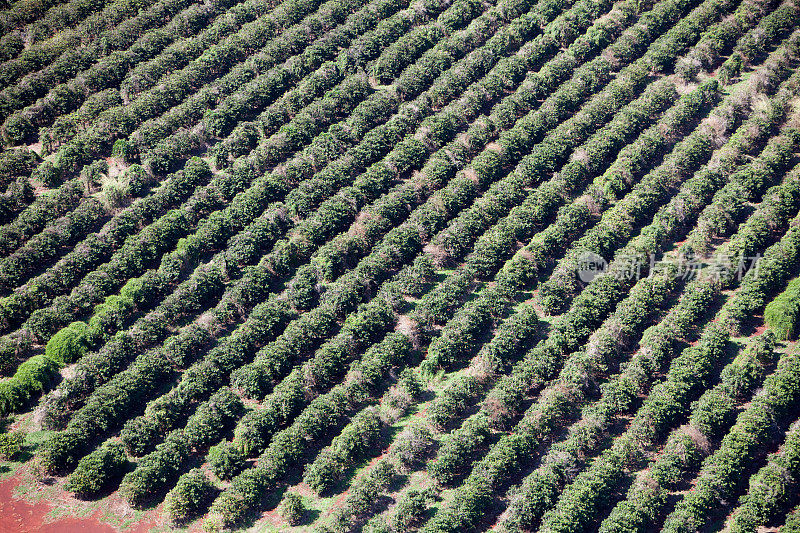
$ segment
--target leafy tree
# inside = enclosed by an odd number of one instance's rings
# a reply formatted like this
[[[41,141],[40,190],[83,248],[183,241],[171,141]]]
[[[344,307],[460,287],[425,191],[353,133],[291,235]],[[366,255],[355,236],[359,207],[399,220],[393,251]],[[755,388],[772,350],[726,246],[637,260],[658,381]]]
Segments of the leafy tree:
[[[0,457],[4,460],[13,460],[21,450],[24,439],[24,433],[17,431],[9,432],[7,431],[0,434]]]
[[[66,364],[73,363],[82,357],[88,351],[90,331],[88,325],[84,322],[74,322],[67,327],[60,330],[54,335],[50,339],[47,343],[45,350],[45,355],[51,359]]]
[[[305,514],[305,509],[301,497],[298,495],[290,492],[286,492],[283,497],[279,505],[278,510],[280,515],[286,523],[292,526],[299,525],[303,521]]]
[[[427,510],[427,503],[430,498],[429,491],[420,491],[416,489],[411,489],[402,495],[398,501],[392,519],[392,526],[395,531],[407,531],[415,529],[418,524],[422,521]]]
[[[180,478],[177,484],[166,496],[164,506],[165,513],[174,524],[182,524],[194,518],[204,509],[213,490],[213,486],[201,469],[194,468]]]
[[[764,314],[764,318],[766,323],[775,334],[779,340],[790,340],[796,338],[800,316],[800,279],[795,279],[790,282],[788,288],[767,305]]]
[[[244,466],[245,456],[239,447],[227,442],[223,442],[210,448],[207,457],[211,471],[221,479],[229,480],[241,471]]]
[[[69,475],[65,488],[84,498],[96,496],[116,478],[120,477],[128,464],[123,445],[117,441],[105,444],[82,459],[73,472]]]

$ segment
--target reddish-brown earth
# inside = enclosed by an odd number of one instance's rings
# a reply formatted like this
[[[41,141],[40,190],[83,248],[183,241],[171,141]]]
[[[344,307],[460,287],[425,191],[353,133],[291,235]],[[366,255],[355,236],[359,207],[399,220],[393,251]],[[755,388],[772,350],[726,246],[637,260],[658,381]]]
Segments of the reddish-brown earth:
[[[0,533],[114,533],[118,530],[109,524],[102,523],[99,519],[100,511],[96,511],[91,515],[83,517],[66,517],[54,519],[49,516],[50,512],[57,508],[59,502],[50,500],[42,500],[32,503],[18,497],[16,489],[21,482],[19,476],[13,476],[0,482]],[[144,533],[151,530],[155,524],[146,519],[125,531],[132,533]]]

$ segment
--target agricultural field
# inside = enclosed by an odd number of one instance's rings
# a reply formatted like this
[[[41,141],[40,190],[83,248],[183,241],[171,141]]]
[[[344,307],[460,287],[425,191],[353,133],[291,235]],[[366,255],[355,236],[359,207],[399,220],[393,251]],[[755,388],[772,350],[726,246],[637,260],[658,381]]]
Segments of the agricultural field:
[[[0,530],[421,532],[800,532],[800,205],[800,0],[62,0],[4,0],[0,13]],[[19,522],[20,508],[38,508],[37,523]]]

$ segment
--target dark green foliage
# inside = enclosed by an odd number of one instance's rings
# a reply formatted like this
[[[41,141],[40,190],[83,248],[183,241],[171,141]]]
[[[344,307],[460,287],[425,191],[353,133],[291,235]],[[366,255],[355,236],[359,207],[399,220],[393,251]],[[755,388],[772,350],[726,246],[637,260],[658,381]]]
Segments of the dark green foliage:
[[[128,464],[123,445],[117,442],[111,442],[102,446],[83,458],[69,476],[65,488],[84,498],[92,498],[97,496],[113,482],[121,476]]]
[[[24,433],[17,431],[5,431],[0,434],[0,458],[7,461],[14,460],[21,450],[24,440]]]
[[[787,289],[766,306],[764,313],[764,319],[766,323],[771,329],[779,340],[792,340],[796,338],[798,331],[798,325],[800,325],[800,279],[795,279],[790,282]]]
[[[179,525],[196,518],[205,508],[213,489],[213,485],[207,478],[202,469],[194,468],[180,478],[176,485],[167,495],[164,502],[164,511],[172,523]]]
[[[288,525],[293,526],[299,525],[303,521],[305,514],[305,509],[303,505],[301,497],[296,494],[290,492],[286,492],[283,497],[279,505],[278,510],[281,517]]]
[[[403,494],[398,500],[394,512],[392,519],[392,526],[395,531],[407,531],[411,530],[423,520],[427,508],[427,504],[430,499],[429,491],[420,491],[415,489],[411,489]]]
[[[210,448],[207,457],[210,468],[215,475],[223,480],[228,480],[240,472],[244,466],[245,457],[241,450],[227,442],[223,442]]]
[[[311,488],[319,493],[325,493],[341,478],[347,469],[369,452],[374,450],[380,437],[381,423],[376,410],[369,408],[357,414],[340,435],[335,438],[330,446],[323,450],[306,470],[303,479]]]
[[[435,268],[429,255],[422,255],[415,259],[414,263],[404,268],[398,275],[395,280],[398,288],[403,294],[414,297],[419,297],[423,292],[428,283],[433,281],[435,273]]]
[[[0,10],[0,133],[7,144],[0,157],[0,272],[0,415],[33,408],[47,433],[35,453],[43,474],[67,475],[66,487],[82,497],[100,497],[121,478],[118,494],[136,508],[160,505],[176,528],[208,513],[207,529],[245,528],[283,493],[278,510],[288,528],[311,518],[289,483],[302,482],[322,496],[345,491],[332,512],[313,519],[319,531],[467,531],[485,529],[508,507],[497,526],[506,531],[656,530],[665,517],[668,531],[703,529],[738,499],[764,448],[780,450],[750,484],[759,504],[741,500],[741,529],[788,510],[796,460],[776,441],[792,419],[797,364],[789,353],[772,373],[780,352],[770,331],[733,356],[734,342],[798,272],[800,183],[792,167],[800,138],[788,122],[800,81],[793,72],[800,49],[796,5],[775,0],[452,0],[154,0],[17,0]],[[690,281],[657,268],[659,259],[719,251],[737,260],[764,252],[760,273]],[[769,306],[765,320],[779,338],[792,338],[797,305],[788,290]],[[609,271],[589,281],[577,275],[585,249],[609,260]],[[413,488],[422,469],[436,484],[432,491]],[[642,272],[626,277],[630,257],[641,259]],[[700,471],[693,491],[681,485]],[[431,506],[443,487],[448,498]]]

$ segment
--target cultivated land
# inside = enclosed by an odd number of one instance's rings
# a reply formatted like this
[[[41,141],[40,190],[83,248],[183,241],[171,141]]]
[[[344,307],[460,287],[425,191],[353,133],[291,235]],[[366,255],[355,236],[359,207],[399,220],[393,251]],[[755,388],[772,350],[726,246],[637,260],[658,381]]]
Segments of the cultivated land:
[[[0,530],[171,530],[509,532],[800,531],[800,205],[800,1],[783,0],[4,0],[0,13],[0,343]]]

